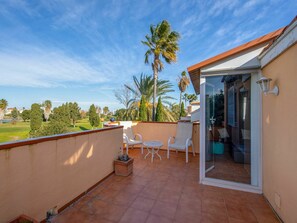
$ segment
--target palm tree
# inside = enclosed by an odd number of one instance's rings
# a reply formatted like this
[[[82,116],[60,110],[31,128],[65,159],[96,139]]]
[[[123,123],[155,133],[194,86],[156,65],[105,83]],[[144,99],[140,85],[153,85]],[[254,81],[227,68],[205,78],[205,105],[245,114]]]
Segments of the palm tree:
[[[45,100],[43,104],[44,110],[44,117],[47,122],[51,113],[52,103],[50,100],[46,100],[46,102]]]
[[[164,67],[163,62],[161,58],[167,63],[169,64],[173,62],[176,62],[177,58],[177,51],[179,50],[178,41],[180,37],[179,33],[171,30],[170,24],[164,19],[161,23],[156,26],[152,25],[150,27],[150,34],[145,36],[146,40],[141,42],[149,48],[145,54],[145,63],[148,64],[149,62],[149,57],[152,57],[152,64],[151,62],[152,67],[154,80],[153,95],[153,106],[152,119],[155,120],[155,110],[157,93],[158,73],[162,71]]]
[[[187,77],[186,72],[187,71],[183,71],[181,74],[181,75],[178,79],[178,85],[180,92],[180,102],[179,104],[181,108],[182,94],[182,93],[186,91],[187,88],[190,84],[190,79]]]
[[[146,74],[141,74],[139,79],[135,76],[133,76],[133,78],[134,86],[130,86],[125,84],[125,87],[130,90],[135,97],[132,100],[132,106],[134,106],[134,108],[139,107],[140,103],[141,96],[144,96],[145,100],[147,103],[147,111],[148,113],[147,118],[149,122],[149,117],[151,117],[151,109],[153,106],[152,104],[154,88],[154,81],[151,76],[145,75]],[[173,85],[167,80],[158,80],[157,83],[157,95],[158,97],[162,96],[162,101],[163,99],[164,104],[169,104],[168,99],[174,99],[173,97],[166,95],[169,93],[175,91],[172,89]],[[168,120],[173,121],[174,119],[169,112],[164,111],[165,115],[165,117],[166,115]]]
[[[4,113],[8,105],[8,104],[7,100],[3,99],[1,99],[0,102],[0,119],[1,123],[4,117]]]

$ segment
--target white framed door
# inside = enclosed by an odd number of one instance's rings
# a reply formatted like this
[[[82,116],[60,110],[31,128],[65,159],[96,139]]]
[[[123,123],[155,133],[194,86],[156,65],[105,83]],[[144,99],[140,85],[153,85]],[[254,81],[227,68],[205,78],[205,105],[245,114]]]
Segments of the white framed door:
[[[248,74],[241,72],[235,75],[217,75],[201,76],[200,81],[200,100],[201,104],[200,131],[200,183],[210,185],[258,193],[262,193],[262,150],[261,146],[262,96],[259,88],[256,83],[258,79],[258,71]],[[229,156],[234,160],[234,166],[243,161],[242,167],[248,169],[247,171],[250,175],[249,183],[237,181],[227,177],[224,179],[221,175],[229,175],[228,171],[224,173],[219,168],[223,166],[224,162],[219,163],[217,168],[215,158],[213,154],[220,160],[224,155]],[[246,110],[242,111],[244,115],[236,115],[237,119],[230,120],[233,115],[239,114],[240,111],[232,107],[232,104],[227,98],[227,93],[230,99],[230,91],[228,94],[228,84],[237,87],[236,85],[241,84],[241,88],[247,88],[249,93],[250,106],[246,106],[247,98],[245,95],[244,100],[239,100],[240,95],[236,95],[236,106],[244,109],[249,108],[249,123],[237,120],[240,117],[246,116]],[[225,120],[221,121],[216,118],[220,112],[215,112],[215,108],[209,109],[216,103],[214,99],[218,97],[215,88],[223,85],[220,83],[211,83],[209,77],[216,77],[220,81],[225,81],[224,91],[224,112],[229,114],[224,114]],[[222,129],[225,128],[230,139],[221,137],[218,133],[218,129]],[[241,161],[240,155],[241,153],[248,157]],[[222,155],[219,149],[224,146],[225,151]],[[213,101],[209,104],[209,97],[213,97]],[[246,104],[237,104],[242,101]],[[217,79],[212,78],[212,82]],[[236,80],[232,84],[232,79]],[[235,111],[230,111],[231,107]],[[236,142],[237,138],[241,142]],[[224,143],[228,140],[232,142]],[[210,129],[213,135],[210,135]],[[229,119],[225,117],[229,115]],[[244,136],[249,133],[249,136]],[[217,118],[222,119],[222,117]]]

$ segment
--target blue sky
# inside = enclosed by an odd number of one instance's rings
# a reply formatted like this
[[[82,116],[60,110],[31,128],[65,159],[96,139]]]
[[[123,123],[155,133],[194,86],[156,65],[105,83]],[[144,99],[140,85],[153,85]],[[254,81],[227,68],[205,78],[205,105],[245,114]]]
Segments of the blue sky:
[[[113,91],[126,83],[132,83],[132,76],[142,73],[151,74],[151,67],[144,64],[144,55],[146,48],[141,43],[147,33],[151,24],[156,24],[165,19],[171,23],[172,29],[177,31],[181,34],[180,47],[177,64],[165,65],[165,69],[159,75],[159,79],[169,79],[175,86],[176,92],[172,95],[177,98],[179,93],[176,84],[177,76],[189,66],[288,24],[296,14],[297,0],[256,0],[243,1],[237,0],[176,0],[168,1],[160,0],[154,1],[144,0],[140,1],[110,0],[105,1],[41,0],[34,1],[8,0],[0,0],[0,98],[5,98],[9,103],[9,107],[29,107],[34,102],[40,103],[49,98],[55,106],[67,101],[76,101],[85,110],[93,103],[102,107],[107,105],[111,110],[121,107],[114,97]],[[193,87],[189,86],[188,93],[193,93]]]

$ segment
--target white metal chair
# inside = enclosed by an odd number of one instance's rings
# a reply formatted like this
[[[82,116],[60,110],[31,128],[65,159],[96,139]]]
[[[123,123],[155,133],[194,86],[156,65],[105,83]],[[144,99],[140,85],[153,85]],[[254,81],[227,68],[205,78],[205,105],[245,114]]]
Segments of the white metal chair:
[[[168,160],[170,155],[170,150],[171,148],[176,150],[176,152],[179,150],[185,150],[186,154],[186,163],[188,163],[188,147],[192,145],[192,130],[193,126],[192,122],[178,122],[177,130],[176,135],[175,137],[171,137],[168,139],[167,156]],[[194,157],[195,156],[195,152],[193,147],[192,149]],[[172,143],[171,144],[171,139],[174,139],[174,142]]]
[[[120,125],[124,127],[123,130],[123,143],[126,144],[126,150],[128,155],[128,152],[129,146],[132,146],[133,149],[134,145],[141,145],[141,152],[143,155],[143,144],[142,135],[140,134],[134,134],[133,132],[132,125],[132,121],[122,121],[121,120]],[[136,139],[138,136],[138,140]]]

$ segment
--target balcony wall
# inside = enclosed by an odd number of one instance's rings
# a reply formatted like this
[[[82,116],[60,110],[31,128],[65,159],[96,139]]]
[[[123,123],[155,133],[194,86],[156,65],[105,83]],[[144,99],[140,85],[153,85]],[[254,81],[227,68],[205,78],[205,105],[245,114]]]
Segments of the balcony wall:
[[[297,45],[296,43],[288,49],[264,68],[263,72],[266,77],[270,77],[279,87],[280,91],[278,96],[269,95],[263,97],[263,130],[262,134],[263,144],[263,190],[265,195],[275,210],[281,217],[284,222],[291,223],[297,223],[297,136],[296,132],[297,120],[297,96],[296,92],[297,74]],[[277,194],[281,197],[280,207],[277,207],[275,200]]]
[[[133,124],[133,131],[136,135],[136,133],[140,133],[142,136],[144,141],[153,140],[158,140],[163,142],[163,146],[162,149],[167,149],[167,145],[168,139],[170,136],[174,136],[176,135],[177,123],[167,122],[136,122],[134,123]],[[193,126],[193,137],[192,135],[193,145],[196,153],[199,153],[199,146],[200,128],[200,124],[198,123],[194,123]],[[192,148],[190,148],[190,151],[192,151]]]
[[[101,180],[113,172],[113,161],[118,154],[119,149],[122,145],[122,136],[123,132],[122,127],[116,127],[100,130],[96,130],[42,138],[13,143],[4,144],[0,145],[0,223],[6,222],[21,214],[26,214],[40,221],[44,219],[48,210],[56,206],[59,209],[93,186]]]

